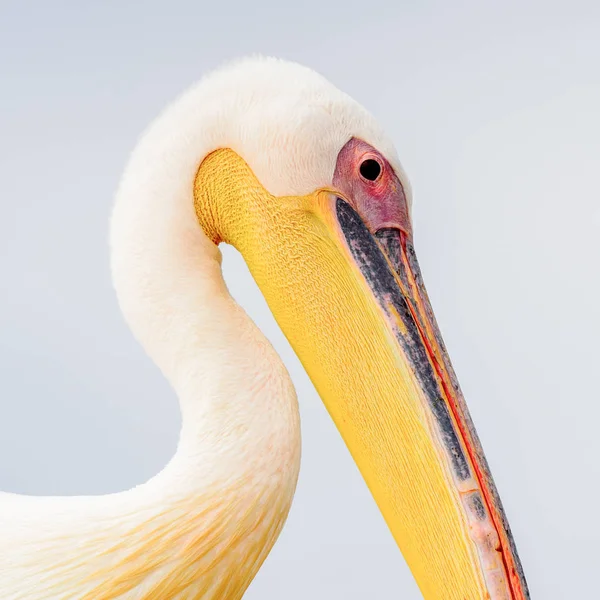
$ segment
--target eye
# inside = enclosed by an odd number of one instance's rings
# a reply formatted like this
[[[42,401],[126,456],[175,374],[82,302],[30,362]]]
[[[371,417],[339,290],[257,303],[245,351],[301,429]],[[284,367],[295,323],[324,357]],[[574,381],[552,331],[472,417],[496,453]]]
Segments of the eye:
[[[377,160],[373,159],[366,159],[360,164],[359,171],[363,178],[369,181],[375,181],[379,176],[381,174],[382,168],[380,164]]]

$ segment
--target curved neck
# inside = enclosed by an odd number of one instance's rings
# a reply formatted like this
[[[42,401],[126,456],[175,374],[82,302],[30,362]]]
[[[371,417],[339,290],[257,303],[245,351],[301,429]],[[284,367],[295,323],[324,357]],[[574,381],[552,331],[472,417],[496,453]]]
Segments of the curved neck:
[[[204,207],[194,203],[194,180],[200,164],[211,148],[201,135],[203,124],[211,133],[212,123],[193,123],[192,131],[199,131],[196,148],[190,149],[189,132],[168,122],[169,137],[162,141],[160,121],[136,150],[118,193],[111,229],[112,273],[121,308],[132,331],[175,389],[181,406],[183,424],[179,452],[201,457],[206,477],[212,477],[214,467],[233,461],[248,468],[248,457],[265,455],[264,448],[278,448],[280,460],[297,461],[298,432],[296,397],[288,374],[271,345],[229,294],[222,276],[220,250],[204,233],[198,222]]]
[[[157,123],[135,152],[119,191],[111,228],[112,273],[120,305],[132,331],[173,386],[179,398],[183,424],[177,453],[165,470],[146,485],[146,499],[154,497],[162,512],[165,504],[180,506],[192,499],[194,509],[177,510],[179,519],[188,524],[198,547],[205,551],[212,547],[221,560],[210,559],[211,574],[235,569],[236,592],[226,597],[237,598],[252,579],[278,535],[290,507],[298,475],[300,450],[299,417],[295,392],[286,369],[268,341],[228,293],[221,271],[221,252],[204,233],[197,218],[209,209],[196,201],[205,194],[196,192],[195,208],[194,181],[200,164],[211,149],[202,132],[205,127],[210,140],[211,122],[203,117],[191,122],[198,138],[191,145],[189,131],[166,119]],[[187,564],[202,587],[206,559],[200,556],[196,565]],[[169,532],[160,540],[165,553],[180,549],[181,542],[174,542]],[[247,555],[249,564],[242,568],[234,562]],[[220,202],[212,193],[212,202]]]

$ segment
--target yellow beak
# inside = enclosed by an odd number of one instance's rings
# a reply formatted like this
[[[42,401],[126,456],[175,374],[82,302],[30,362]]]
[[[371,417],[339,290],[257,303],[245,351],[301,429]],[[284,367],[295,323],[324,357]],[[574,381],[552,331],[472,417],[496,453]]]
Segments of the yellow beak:
[[[243,160],[230,150],[218,150],[205,160],[198,176],[196,190],[207,189],[206,180],[214,181],[217,173],[236,173],[235,179],[228,178],[226,191],[221,191],[212,217],[219,222],[220,241],[231,243],[241,252],[287,338],[298,355],[344,439],[426,599],[431,600],[527,600],[528,591],[506,518],[427,299],[409,233],[386,227],[374,233],[341,193],[325,189],[304,197],[273,197],[261,186]],[[201,223],[210,236],[214,225]]]

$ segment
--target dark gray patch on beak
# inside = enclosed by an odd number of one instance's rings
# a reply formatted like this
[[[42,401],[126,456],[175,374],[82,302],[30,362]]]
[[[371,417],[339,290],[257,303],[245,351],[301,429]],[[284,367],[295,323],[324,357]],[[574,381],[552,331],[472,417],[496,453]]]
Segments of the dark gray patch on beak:
[[[464,481],[472,477],[470,466],[461,445],[447,405],[432,367],[431,361],[407,302],[400,289],[386,259],[377,243],[356,211],[344,200],[337,198],[336,203],[337,218],[351,253],[356,263],[382,309],[393,324],[394,316],[390,309],[392,305],[403,323],[404,328],[395,328],[394,332],[409,361],[412,370],[422,386],[437,424],[440,437],[451,459],[453,472],[459,481]]]

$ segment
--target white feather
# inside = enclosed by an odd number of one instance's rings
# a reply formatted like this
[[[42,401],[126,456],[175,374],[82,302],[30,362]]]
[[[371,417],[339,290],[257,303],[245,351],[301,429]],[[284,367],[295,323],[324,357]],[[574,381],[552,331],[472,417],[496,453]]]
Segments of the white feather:
[[[231,523],[220,534],[223,541],[239,532],[250,506],[261,505],[266,528],[288,511],[299,469],[299,423],[296,398],[288,373],[271,346],[228,293],[221,274],[219,250],[203,234],[194,215],[192,188],[197,169],[205,156],[216,148],[229,147],[245,159],[265,188],[275,195],[305,194],[331,184],[337,154],[351,136],[362,138],[384,153],[407,185],[393,147],[368,112],[317,74],[305,67],[274,59],[254,58],[235,62],[211,74],[170,106],[145,133],[131,158],[117,195],[110,238],[113,279],[121,308],[133,332],[176,390],[181,404],[183,424],[178,451],[166,468],[149,482],[130,491],[99,497],[37,498],[0,494],[0,595],[4,600],[93,597],[105,572],[113,576],[124,568],[144,569],[144,539],[151,539],[156,552],[163,552],[162,565],[150,570],[144,581],[119,598],[139,598],[171,568],[177,569],[176,558],[189,541],[210,534],[220,522]],[[200,581],[189,586],[182,598],[205,589]],[[225,572],[234,564],[224,560],[220,568]],[[212,597],[212,587],[202,597]]]

